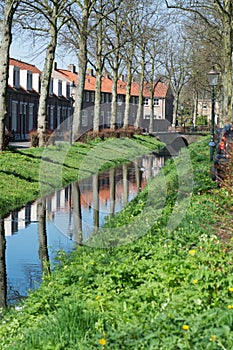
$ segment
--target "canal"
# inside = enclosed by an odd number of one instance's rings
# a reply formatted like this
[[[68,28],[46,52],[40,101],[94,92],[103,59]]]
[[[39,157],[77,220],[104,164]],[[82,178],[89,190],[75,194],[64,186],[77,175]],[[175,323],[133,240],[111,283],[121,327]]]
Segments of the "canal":
[[[167,157],[153,154],[141,157],[134,161],[92,176],[72,184],[44,198],[39,199],[18,210],[12,212],[4,218],[2,228],[6,242],[5,259],[6,280],[7,288],[7,303],[11,304],[23,297],[27,296],[29,290],[37,288],[41,284],[42,274],[42,269],[49,266],[53,269],[57,262],[58,252],[62,250],[67,253],[75,249],[77,244],[85,244],[93,233],[104,224],[106,217],[115,215],[144,188],[148,180],[159,173]]]

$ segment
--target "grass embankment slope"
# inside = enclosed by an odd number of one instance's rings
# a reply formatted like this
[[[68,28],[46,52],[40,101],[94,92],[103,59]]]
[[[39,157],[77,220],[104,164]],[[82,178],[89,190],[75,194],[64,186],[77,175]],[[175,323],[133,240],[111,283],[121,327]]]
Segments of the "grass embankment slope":
[[[65,349],[81,349],[85,350],[98,349],[132,350],[139,349],[167,350],[182,349],[228,349],[233,349],[233,278],[232,243],[230,239],[226,242],[219,238],[220,227],[227,234],[231,233],[228,224],[232,217],[232,200],[225,189],[219,189],[209,176],[209,162],[208,141],[205,139],[189,147],[192,168],[184,150],[176,161],[170,161],[164,168],[161,176],[150,186],[142,192],[118,215],[107,223],[109,228],[127,226],[125,237],[121,236],[116,247],[104,248],[79,247],[69,259],[60,254],[62,265],[50,276],[45,277],[42,286],[27,299],[21,310],[8,312],[1,320],[0,335],[0,349]],[[144,221],[149,223],[147,233],[132,235],[131,228],[135,219],[145,210],[152,216],[151,205],[155,205],[150,194],[154,186],[160,191],[166,192],[166,201],[157,205],[154,212],[155,218],[153,225],[150,216]],[[108,244],[113,245],[112,232],[111,229]],[[102,234],[107,239],[107,228]],[[93,243],[97,245],[98,241],[94,236]],[[178,219],[180,211],[182,221]],[[190,191],[190,183],[192,188],[192,197]]]
[[[141,135],[142,136],[136,136],[132,139],[108,139],[104,142],[99,139],[85,143],[74,143],[71,148],[68,144],[60,144],[56,147],[52,146],[45,148],[31,148],[23,150],[17,150],[13,149],[0,154],[0,217],[2,217],[10,211],[21,207],[27,203],[46,194],[48,194],[70,183],[114,165],[131,160],[145,152],[149,152],[153,150],[160,150],[164,145],[155,139],[157,138],[152,138]]]

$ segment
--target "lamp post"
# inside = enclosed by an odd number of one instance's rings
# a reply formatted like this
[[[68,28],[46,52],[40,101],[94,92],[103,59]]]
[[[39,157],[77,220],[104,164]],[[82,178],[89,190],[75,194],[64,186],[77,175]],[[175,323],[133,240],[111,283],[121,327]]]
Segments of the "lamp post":
[[[72,83],[70,86],[70,93],[71,109],[70,122],[70,126],[69,141],[71,146],[73,141],[73,139],[72,141],[73,137],[73,121],[74,107],[75,97],[74,99],[75,95],[76,86],[73,80]]]
[[[211,107],[211,121],[210,132],[211,138],[209,143],[210,151],[210,161],[214,160],[213,159],[214,149],[215,145],[214,138],[214,134],[215,116],[215,86],[217,86],[219,73],[214,70],[214,67],[212,67],[212,68],[208,74],[209,85],[212,87],[212,93],[211,102],[212,100]]]

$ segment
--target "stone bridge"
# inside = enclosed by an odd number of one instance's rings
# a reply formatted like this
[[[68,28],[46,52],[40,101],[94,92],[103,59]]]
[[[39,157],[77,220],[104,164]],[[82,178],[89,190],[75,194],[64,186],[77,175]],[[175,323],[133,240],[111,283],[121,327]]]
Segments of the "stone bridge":
[[[154,132],[149,134],[152,135],[162,142],[166,144],[167,151],[171,154],[176,154],[182,147],[186,147],[190,144],[195,142],[199,140],[204,135],[201,133],[186,133],[188,134],[171,131],[172,132]]]

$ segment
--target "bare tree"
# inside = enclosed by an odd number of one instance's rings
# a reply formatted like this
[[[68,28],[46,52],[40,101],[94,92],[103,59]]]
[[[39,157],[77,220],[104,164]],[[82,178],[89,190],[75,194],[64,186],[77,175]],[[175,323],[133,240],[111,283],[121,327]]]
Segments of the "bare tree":
[[[149,45],[152,40],[156,40],[154,34],[160,26],[160,25],[156,23],[157,18],[154,17],[159,11],[158,4],[157,0],[152,2],[148,1],[141,8],[140,12],[140,16],[137,22],[138,32],[137,41],[136,43],[138,60],[137,65],[138,65],[137,70],[139,78],[139,97],[137,113],[136,119],[134,125],[136,130],[140,125],[143,113],[143,94],[145,82],[146,66],[148,62],[147,59],[147,53]]]
[[[122,60],[121,49],[124,43],[122,34],[122,30],[125,22],[121,15],[122,13],[121,11],[124,5],[124,1],[116,0],[111,0],[110,3],[115,10],[112,15],[108,19],[108,32],[106,38],[106,45],[110,53],[107,57],[108,63],[111,69],[112,73],[112,93],[111,112],[110,129],[114,130],[116,126],[117,110],[117,84],[119,77],[120,73],[119,71]]]
[[[13,19],[18,7],[20,3],[20,0],[8,0],[1,2],[1,7],[3,10],[3,15],[0,24],[1,25],[0,29],[1,33],[0,50],[0,107],[0,151],[4,151],[5,131],[5,123],[7,115],[7,91],[8,87],[9,65],[9,53],[10,47],[12,40],[12,31]]]
[[[222,88],[223,102],[223,114],[222,118],[224,123],[232,121],[233,91],[233,47],[232,43],[233,33],[233,6],[231,0],[209,0],[189,1],[185,0],[181,1],[175,1],[165,0],[167,7],[171,9],[180,10],[192,15],[195,13],[199,18],[202,21],[214,32],[218,33],[220,39],[216,43],[218,48],[223,52],[222,57],[223,61],[222,70],[222,82],[223,90]],[[217,64],[214,57],[210,57],[210,66]]]
[[[51,2],[45,2],[42,0],[38,0],[35,2],[25,2],[26,8],[25,15],[26,13],[27,19],[25,22],[24,27],[32,31],[36,31],[40,33],[48,33],[49,37],[48,44],[47,43],[44,65],[41,77],[41,86],[37,121],[38,123],[37,128],[39,140],[39,146],[44,146],[46,142],[45,138],[47,131],[47,112],[48,100],[50,89],[51,77],[57,44],[58,34],[67,19],[63,15],[63,13],[69,4],[70,3],[64,0],[55,0]],[[31,17],[36,19],[32,25],[28,22],[30,21]],[[38,21],[45,25],[42,27],[37,25]]]
[[[182,31],[177,33],[176,39],[174,41],[174,36],[168,39],[165,49],[164,55],[165,63],[164,61],[165,69],[165,75],[170,82],[173,90],[174,96],[174,104],[173,113],[172,126],[175,127],[177,121],[179,101],[181,92],[188,80],[190,75],[190,47],[188,42],[186,38],[182,36]]]

